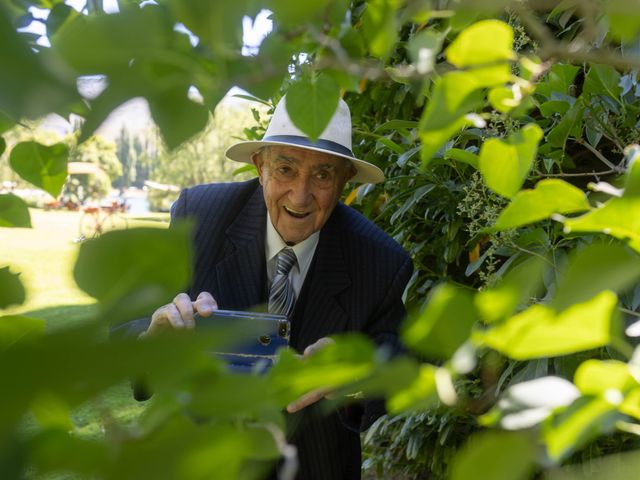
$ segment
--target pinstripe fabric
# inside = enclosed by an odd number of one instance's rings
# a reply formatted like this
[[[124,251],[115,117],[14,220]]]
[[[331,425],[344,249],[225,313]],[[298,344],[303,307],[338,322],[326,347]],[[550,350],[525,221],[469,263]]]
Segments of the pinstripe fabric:
[[[413,269],[410,258],[395,241],[354,210],[339,203],[321,231],[315,255],[292,314],[291,346],[300,351],[322,337],[341,332],[354,331],[364,332],[380,344],[385,343],[397,348],[397,328],[405,313],[400,297]],[[183,191],[172,209],[172,220],[189,216],[195,220],[194,243],[195,249],[193,282],[189,292],[194,299],[202,290],[211,292],[222,309],[243,309],[266,303],[268,299],[264,247],[266,212],[262,190],[257,180],[241,183],[204,185]],[[298,478],[306,480],[360,479],[360,430],[369,426],[384,410],[381,401],[368,401],[358,406],[324,415],[321,402],[288,417],[288,435],[298,447],[300,466]]]
[[[290,247],[285,247],[278,253],[276,263],[276,271],[270,288],[268,309],[270,313],[285,315],[288,317],[292,312],[295,301],[295,291],[290,281],[289,276],[290,271],[297,261],[294,251]]]

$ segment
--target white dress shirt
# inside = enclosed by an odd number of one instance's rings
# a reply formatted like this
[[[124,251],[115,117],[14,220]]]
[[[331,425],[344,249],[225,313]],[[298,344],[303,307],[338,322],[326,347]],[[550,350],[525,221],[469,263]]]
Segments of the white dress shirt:
[[[319,238],[319,232],[315,232],[306,239],[291,247],[296,255],[297,262],[292,268],[289,277],[296,294],[296,298],[298,298],[303,284],[307,274],[317,246]],[[287,245],[276,230],[271,221],[269,213],[267,211],[267,220],[265,244],[265,252],[267,275],[270,284],[276,272],[276,255]]]

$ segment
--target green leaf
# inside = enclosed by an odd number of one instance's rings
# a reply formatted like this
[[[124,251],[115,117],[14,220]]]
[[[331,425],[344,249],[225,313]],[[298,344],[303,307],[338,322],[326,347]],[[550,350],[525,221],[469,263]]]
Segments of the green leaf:
[[[610,290],[616,292],[622,292],[635,284],[640,278],[640,256],[630,251],[622,245],[597,243],[586,247],[576,252],[570,257],[568,267],[557,283],[556,294],[550,305],[557,310],[560,311],[570,306],[587,300],[604,290]]]
[[[520,105],[521,100],[521,96],[517,98],[515,94],[513,86],[498,86],[500,87],[495,87],[490,90],[488,95],[488,99],[494,109],[503,113],[508,113]]]
[[[626,363],[614,360],[601,361],[603,360],[590,359],[582,362],[576,371],[574,378],[574,382],[583,395],[597,396],[600,395],[604,396],[612,391],[617,391],[622,395],[639,386],[638,383],[630,373],[630,367]]]
[[[12,305],[24,303],[26,297],[25,290],[19,278],[19,274],[14,274],[9,271],[9,267],[0,268],[0,308],[6,308]]]
[[[445,53],[448,61],[454,65],[460,68],[511,60],[515,58],[513,51],[513,29],[506,23],[496,20],[484,20],[475,23],[461,32],[446,50]]]
[[[188,87],[183,87],[147,95],[152,115],[159,128],[163,138],[169,149],[174,149],[204,129],[209,119],[209,110],[203,105],[195,103],[188,98]]]
[[[0,77],[0,92],[5,92],[0,97],[0,130],[5,129],[7,117],[14,121],[25,118],[36,119],[60,108],[70,102],[79,99],[75,87],[75,78],[69,69],[45,49],[37,54],[28,46],[7,17],[5,8],[0,8],[0,44],[2,48],[0,52],[0,65],[6,66]]]
[[[367,338],[359,334],[335,336],[335,343],[326,346],[311,356],[302,359],[291,350],[283,350],[280,354],[279,360],[268,372],[269,385],[279,400],[284,405],[315,389],[322,388],[335,389],[366,378],[372,373],[374,362],[374,350],[372,342]]]
[[[530,437],[523,433],[497,432],[484,432],[471,437],[454,458],[451,467],[451,480],[465,480],[475,478],[481,478],[495,480],[524,480],[530,478],[536,456],[536,446]]]
[[[553,462],[559,463],[590,441],[602,434],[613,430],[616,421],[621,419],[621,415],[617,413],[616,406],[601,397],[582,397],[565,409],[547,419],[543,426],[542,438],[547,448],[547,454]]]
[[[536,93],[541,94],[551,100],[552,98],[552,93],[564,95],[569,95],[571,87],[580,67],[566,64],[556,63],[552,67],[545,81],[540,83],[536,87]]]
[[[612,97],[616,101],[620,96],[623,88],[619,85],[620,81],[620,74],[612,67],[608,65],[599,65],[592,65],[585,78],[583,89],[583,94],[598,95],[602,95]]]
[[[61,26],[69,19],[73,18],[78,15],[75,9],[63,3],[59,3],[54,5],[49,14],[46,21],[47,33],[47,37],[52,37]]]
[[[625,185],[625,192],[621,198],[613,198],[606,202],[603,206],[577,218],[564,220],[564,229],[565,233],[575,232],[579,233],[590,232],[600,232],[628,242],[629,246],[640,253],[640,161],[635,160],[631,162]],[[632,149],[631,153],[637,151]]]
[[[640,1],[636,0],[606,0],[604,7],[606,13],[609,18],[609,23],[611,32],[615,38],[626,41],[631,41],[635,39],[640,29]]]
[[[567,113],[567,112],[571,106],[568,101],[561,101],[557,100],[555,101],[548,101],[541,104],[539,108],[542,115],[547,118],[555,114],[563,115]]]
[[[214,52],[227,54],[235,49],[240,49],[242,45],[242,20],[244,15],[255,17],[257,11],[253,12],[249,7],[247,0],[221,0],[214,2],[196,2],[188,0],[171,0],[169,4],[176,19],[182,23],[199,38],[201,42],[209,47]]]
[[[303,2],[299,2],[287,0],[268,0],[265,7],[273,11],[276,22],[291,27],[323,18],[332,9],[337,9],[333,13],[340,21],[344,18],[349,2],[345,0],[336,0],[332,1],[322,0],[311,0]]]
[[[187,225],[181,225],[168,230],[153,228],[140,228],[108,232],[96,239],[84,242],[80,248],[74,271],[74,277],[81,289],[99,300],[108,319],[113,322],[148,315],[160,306],[167,303],[178,293],[184,290],[190,278],[191,264],[191,250]]]
[[[573,105],[562,118],[562,120],[547,134],[547,141],[550,146],[564,149],[566,142],[569,137],[577,138],[581,136],[585,108],[581,101],[576,101]]]
[[[409,319],[402,328],[401,336],[404,343],[411,349],[428,358],[449,359],[464,342],[468,339],[477,316],[473,303],[472,296],[469,292],[448,284],[442,284],[434,289],[425,310],[418,315]]]
[[[331,77],[324,75],[319,75],[301,79],[291,85],[286,95],[286,105],[287,111],[294,125],[315,142],[322,134],[336,110],[340,96],[338,84]]]
[[[139,62],[150,59],[162,59],[167,52],[176,49],[175,45],[171,47],[169,41],[174,35],[171,24],[164,8],[156,6],[139,7],[127,6],[118,13],[107,15],[78,15],[67,20],[51,38],[52,49],[81,75],[108,74],[128,69],[131,60],[135,58]],[[140,25],[144,25],[144,35],[141,34]]]
[[[0,227],[8,227],[31,228],[31,221],[28,207],[25,201],[13,194],[0,194]]]
[[[430,100],[423,113],[420,124],[420,138],[422,145],[421,154],[424,166],[428,165],[438,150],[451,136],[467,124],[465,115],[482,105],[483,97],[477,86],[475,77],[470,72],[452,72],[443,76],[435,82]]]
[[[450,159],[470,165],[476,169],[479,169],[479,159],[478,155],[468,151],[457,148],[451,148],[445,151],[444,159]]]
[[[419,74],[426,74],[432,71],[437,56],[441,50],[443,39],[443,34],[433,29],[428,29],[420,32],[410,39],[407,49],[410,57],[416,69]]]
[[[38,338],[44,334],[45,330],[45,321],[41,319],[24,316],[19,316],[9,315],[0,317],[0,350],[4,350],[21,341],[28,341],[34,338]],[[0,295],[4,297],[6,294],[4,282],[0,279],[0,285],[2,285],[2,292]],[[0,277],[4,277],[4,269],[0,269]],[[18,304],[23,302],[14,302]],[[24,291],[21,292],[24,296]]]
[[[2,137],[0,137],[0,154],[1,156],[4,152],[6,148],[6,142],[4,138]]]
[[[38,187],[43,189],[55,198],[59,195],[67,177],[67,161],[69,152],[67,146],[61,143],[47,146],[31,141],[18,143],[13,148],[10,155],[10,164],[13,170],[25,180]]]
[[[392,414],[397,414],[404,411],[411,410],[424,410],[429,409],[437,404],[438,398],[436,383],[436,376],[437,368],[428,364],[421,364],[416,378],[408,387],[394,394],[387,399],[386,406],[388,411]]]
[[[499,231],[517,227],[542,220],[550,217],[554,214],[566,214],[589,210],[590,206],[586,196],[582,190],[560,179],[547,179],[537,183],[534,189],[522,190],[515,195],[510,203],[501,213],[491,231]]]
[[[528,124],[520,130],[509,136],[505,141],[493,138],[486,141],[482,146],[480,152],[480,170],[487,185],[498,194],[508,198],[513,197],[520,189],[535,159],[538,143],[544,134],[537,124]]]
[[[73,429],[74,425],[71,418],[71,412],[68,404],[55,395],[47,392],[43,392],[34,401],[31,406],[31,410],[40,427],[47,429],[59,429],[69,431]]]
[[[482,338],[488,346],[514,359],[523,360],[563,355],[608,345],[611,339],[611,332],[618,330],[619,318],[617,307],[617,296],[612,292],[606,290],[587,302],[575,304],[559,313],[545,305],[537,304],[486,331]]]
[[[532,257],[512,268],[496,287],[478,292],[474,298],[474,303],[482,319],[487,323],[492,323],[500,321],[513,314],[518,306],[529,301],[532,294],[541,287],[545,261],[538,257]]]
[[[372,0],[366,3],[366,9],[362,17],[362,25],[361,30],[369,48],[370,53],[374,56],[385,59],[390,53],[392,49],[397,42],[399,28],[398,21],[396,17],[397,9],[400,5],[400,0]]]

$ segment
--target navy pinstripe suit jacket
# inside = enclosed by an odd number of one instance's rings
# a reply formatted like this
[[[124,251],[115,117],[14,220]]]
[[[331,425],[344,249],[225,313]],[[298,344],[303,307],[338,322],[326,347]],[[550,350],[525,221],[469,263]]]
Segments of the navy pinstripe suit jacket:
[[[379,343],[390,344],[397,349],[397,329],[405,314],[401,296],[412,272],[412,263],[408,255],[395,241],[356,211],[339,203],[321,231],[315,255],[292,315],[291,345],[299,351],[322,337],[341,332],[356,331],[365,333]],[[196,222],[194,235],[195,257],[194,276],[189,292],[193,299],[203,290],[212,293],[221,309],[246,309],[268,301],[264,243],[267,213],[259,180],[255,179],[247,182],[203,185],[184,190],[172,208],[172,218],[193,217]],[[317,406],[308,407],[296,414],[289,415],[290,439],[299,448],[300,479],[360,479],[360,430],[367,428],[383,411],[381,402],[370,401],[360,407],[350,408],[328,416],[320,416]]]

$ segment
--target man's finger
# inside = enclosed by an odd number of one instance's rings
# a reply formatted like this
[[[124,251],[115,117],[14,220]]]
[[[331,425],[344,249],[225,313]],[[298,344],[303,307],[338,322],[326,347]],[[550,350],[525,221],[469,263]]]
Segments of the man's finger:
[[[307,346],[304,351],[303,354],[304,357],[307,357],[313,354],[331,344],[335,344],[334,340],[328,337],[322,337],[314,343]]]
[[[208,292],[201,292],[198,296],[195,302],[193,302],[193,307],[201,316],[206,317],[211,315],[218,307],[217,303],[213,296]]]
[[[286,406],[289,413],[294,413],[312,404],[317,402],[329,394],[330,394],[331,390],[327,389],[318,389],[304,395],[295,401]]]
[[[194,315],[194,309],[193,304],[189,296],[185,293],[180,293],[174,298],[173,303],[175,305],[181,320],[182,325],[187,328],[192,328],[195,326]]]
[[[172,303],[159,308],[153,313],[150,325],[147,330],[147,334],[152,334],[166,328],[175,328],[177,329],[184,328],[184,323],[178,311],[176,306]]]

